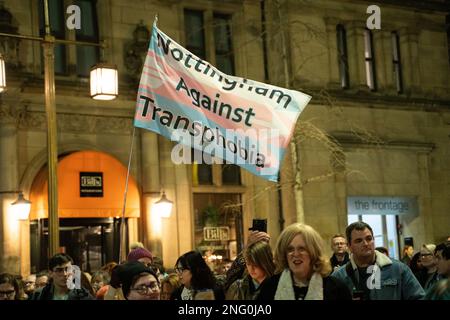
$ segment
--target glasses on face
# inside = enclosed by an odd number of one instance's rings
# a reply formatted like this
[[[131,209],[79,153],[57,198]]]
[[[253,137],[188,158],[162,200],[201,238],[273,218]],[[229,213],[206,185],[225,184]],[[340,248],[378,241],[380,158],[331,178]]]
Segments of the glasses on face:
[[[131,290],[136,291],[140,294],[143,295],[149,294],[150,293],[154,291],[159,291],[160,288],[158,283],[156,282],[152,282],[147,285],[144,285],[144,284],[137,287],[131,289]]]
[[[181,273],[185,270],[190,270],[188,268],[184,268],[180,266],[179,266],[175,268],[175,270],[177,273]]]
[[[9,299],[13,297],[15,294],[15,290],[9,290],[5,291],[0,291],[0,297],[5,297]]]

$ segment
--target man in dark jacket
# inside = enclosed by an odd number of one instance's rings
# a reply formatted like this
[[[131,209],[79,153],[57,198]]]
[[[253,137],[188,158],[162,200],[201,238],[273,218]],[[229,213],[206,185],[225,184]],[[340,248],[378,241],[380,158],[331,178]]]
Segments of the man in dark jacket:
[[[334,235],[331,241],[331,246],[334,253],[333,254],[330,260],[331,266],[332,266],[332,270],[334,270],[341,266],[346,264],[349,260],[348,248],[347,241],[344,235],[342,234],[338,234]]]
[[[76,279],[77,275],[73,273],[76,270],[73,265],[73,260],[68,254],[60,253],[52,257],[49,261],[49,283],[44,287],[34,293],[32,300],[93,300],[93,298],[88,291],[80,286],[80,278]],[[73,281],[75,275],[75,285]]]

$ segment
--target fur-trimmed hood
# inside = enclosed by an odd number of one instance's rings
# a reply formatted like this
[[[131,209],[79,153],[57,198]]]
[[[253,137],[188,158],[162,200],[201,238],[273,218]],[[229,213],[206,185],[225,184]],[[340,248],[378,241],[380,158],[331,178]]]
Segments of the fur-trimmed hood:
[[[376,258],[375,263],[379,268],[383,268],[385,266],[390,265],[392,264],[392,260],[384,254],[376,250],[375,251]],[[354,260],[353,255],[354,254],[350,254],[350,261],[353,269],[356,270],[357,268],[357,266]]]

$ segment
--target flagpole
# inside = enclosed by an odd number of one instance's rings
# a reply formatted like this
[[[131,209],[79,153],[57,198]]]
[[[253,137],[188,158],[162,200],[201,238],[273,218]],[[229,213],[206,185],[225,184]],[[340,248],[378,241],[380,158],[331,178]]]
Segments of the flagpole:
[[[131,144],[129,156],[127,172],[125,188],[124,195],[124,201],[121,220],[120,231],[120,235],[119,258],[119,262],[122,262],[126,260],[126,236],[125,213],[127,196],[128,188],[129,176],[130,172],[132,155],[133,151],[135,132],[136,127],[133,124],[133,128]]]

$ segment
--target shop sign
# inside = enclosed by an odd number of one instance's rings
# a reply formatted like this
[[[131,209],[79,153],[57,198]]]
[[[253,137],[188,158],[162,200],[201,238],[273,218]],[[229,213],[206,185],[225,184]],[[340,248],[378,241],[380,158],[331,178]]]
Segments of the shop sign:
[[[80,197],[103,197],[103,172],[80,172]]]
[[[417,197],[385,197],[363,196],[352,196],[347,198],[347,202],[348,214],[355,215],[418,215],[418,208]]]
[[[222,226],[218,227],[204,227],[203,229],[204,241],[228,241],[229,239],[229,235],[230,231],[229,227],[225,226]]]

